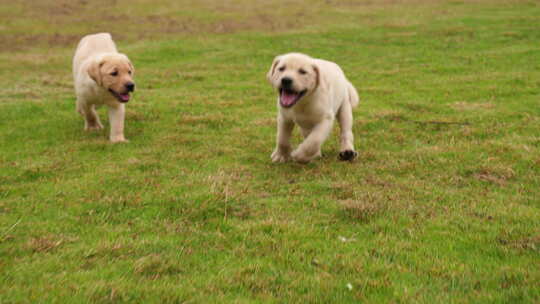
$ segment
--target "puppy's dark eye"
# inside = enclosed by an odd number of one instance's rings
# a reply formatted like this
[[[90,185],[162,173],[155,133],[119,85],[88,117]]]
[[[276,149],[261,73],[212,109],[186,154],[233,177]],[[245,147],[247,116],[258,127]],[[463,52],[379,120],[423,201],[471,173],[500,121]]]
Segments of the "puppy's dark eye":
[[[131,75],[132,73],[131,69],[130,71],[129,69],[128,74]]]
[[[116,76],[119,74],[117,73],[119,72],[115,71],[109,74],[112,76]]]
[[[286,67],[284,66],[283,66],[278,69],[281,73],[282,72],[284,71]]]
[[[299,69],[299,73],[303,75],[307,73],[306,70],[302,69]]]

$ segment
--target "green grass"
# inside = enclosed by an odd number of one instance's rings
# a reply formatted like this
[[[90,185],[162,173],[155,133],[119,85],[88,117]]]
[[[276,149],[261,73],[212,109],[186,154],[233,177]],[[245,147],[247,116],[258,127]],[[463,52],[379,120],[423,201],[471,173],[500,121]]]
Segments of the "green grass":
[[[351,303],[366,302],[533,303],[540,302],[540,4],[536,1],[267,1],[259,3],[245,0],[217,1],[116,1],[112,8],[103,1],[51,1],[16,1],[0,6],[0,270],[0,303],[42,302],[237,303]],[[354,163],[338,162],[337,130],[323,146],[323,158],[309,164],[272,164],[269,159],[275,143],[275,96],[264,77],[275,55],[295,50],[339,63],[360,93],[361,103],[355,111],[354,130],[359,157]],[[138,90],[127,111],[126,144],[108,144],[107,132],[84,133],[82,119],[75,111],[70,62],[77,40],[86,33],[110,30],[121,51],[128,54],[136,66]],[[108,127],[104,109],[100,115]]]

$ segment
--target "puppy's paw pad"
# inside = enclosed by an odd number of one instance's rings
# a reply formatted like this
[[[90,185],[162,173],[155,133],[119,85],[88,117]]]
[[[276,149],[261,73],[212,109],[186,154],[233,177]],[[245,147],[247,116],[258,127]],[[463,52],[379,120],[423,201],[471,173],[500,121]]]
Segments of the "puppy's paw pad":
[[[342,161],[351,161],[356,158],[358,154],[356,151],[351,150],[347,150],[339,153],[339,159]]]

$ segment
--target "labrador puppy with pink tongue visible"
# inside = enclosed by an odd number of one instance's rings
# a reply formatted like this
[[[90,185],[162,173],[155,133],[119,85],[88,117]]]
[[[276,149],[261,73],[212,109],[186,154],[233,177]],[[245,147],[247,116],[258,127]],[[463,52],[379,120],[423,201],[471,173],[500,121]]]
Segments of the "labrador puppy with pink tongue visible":
[[[277,145],[271,156],[272,162],[283,162],[291,159],[301,163],[306,163],[321,155],[321,146],[327,138],[333,126],[336,117],[341,127],[339,160],[351,161],[358,155],[354,148],[354,141],[352,129],[353,123],[352,109],[358,105],[359,101],[358,93],[354,87],[347,79],[340,67],[333,62],[312,58],[304,54],[296,53],[289,53],[275,58],[267,75],[268,80],[276,90],[278,94],[277,102],[279,110],[277,122]],[[295,124],[299,126],[304,140],[294,151],[291,146],[290,139]]]
[[[109,140],[114,143],[127,141],[124,136],[125,105],[130,99],[130,94],[135,90],[135,84],[133,80],[134,68],[127,56],[118,52],[116,46],[109,33],[101,33],[85,36],[79,43],[73,59],[73,71],[76,99],[76,109],[85,119],[85,130],[101,130],[103,126],[96,112],[96,108],[103,105],[107,106],[111,126]]]

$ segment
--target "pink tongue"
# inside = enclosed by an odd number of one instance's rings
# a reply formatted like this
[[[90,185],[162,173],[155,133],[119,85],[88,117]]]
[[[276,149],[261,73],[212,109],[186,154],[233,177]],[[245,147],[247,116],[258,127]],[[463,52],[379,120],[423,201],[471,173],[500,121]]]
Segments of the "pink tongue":
[[[130,97],[129,94],[121,94],[119,95],[123,102],[124,101],[129,101]]]
[[[282,105],[287,106],[288,106],[292,105],[295,100],[297,96],[297,94],[292,93],[288,93],[284,91],[282,91],[281,96],[281,101]]]

